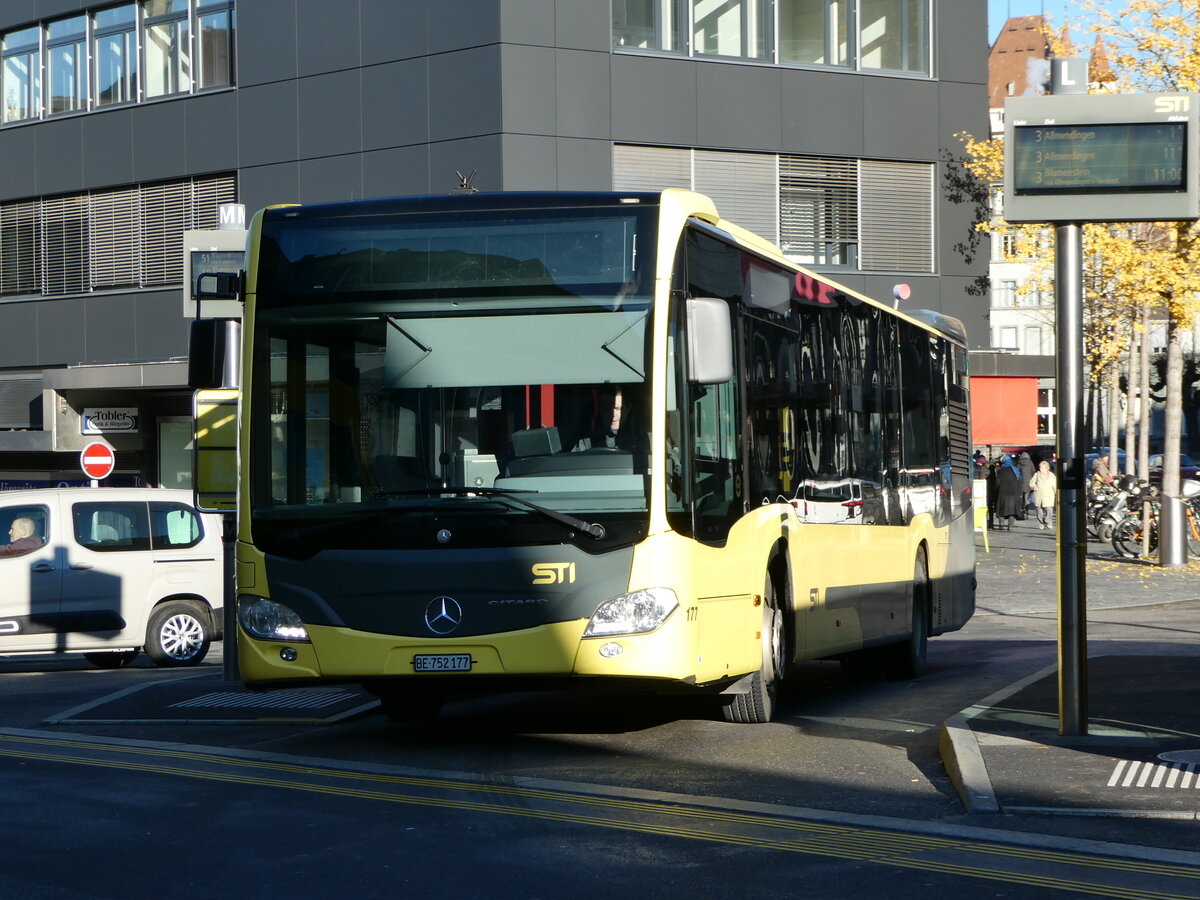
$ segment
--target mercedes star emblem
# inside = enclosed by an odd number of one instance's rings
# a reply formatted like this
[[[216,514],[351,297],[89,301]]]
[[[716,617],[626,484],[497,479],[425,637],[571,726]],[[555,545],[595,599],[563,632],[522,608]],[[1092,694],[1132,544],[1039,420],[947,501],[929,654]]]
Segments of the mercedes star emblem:
[[[427,626],[433,633],[441,635],[450,634],[462,621],[462,609],[458,602],[447,596],[440,596],[433,599],[425,609],[425,622]]]

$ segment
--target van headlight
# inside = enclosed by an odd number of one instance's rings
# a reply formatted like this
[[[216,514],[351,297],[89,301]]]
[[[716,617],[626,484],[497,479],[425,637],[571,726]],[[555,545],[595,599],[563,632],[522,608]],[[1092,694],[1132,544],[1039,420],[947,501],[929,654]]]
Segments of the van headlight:
[[[309,642],[309,636],[300,618],[293,610],[286,606],[265,598],[243,595],[238,598],[238,621],[242,628],[251,636],[259,639],[298,642]]]
[[[650,588],[627,593],[603,602],[597,609],[588,624],[583,637],[593,637],[638,634],[652,631],[661,626],[678,605],[677,595],[669,588]]]

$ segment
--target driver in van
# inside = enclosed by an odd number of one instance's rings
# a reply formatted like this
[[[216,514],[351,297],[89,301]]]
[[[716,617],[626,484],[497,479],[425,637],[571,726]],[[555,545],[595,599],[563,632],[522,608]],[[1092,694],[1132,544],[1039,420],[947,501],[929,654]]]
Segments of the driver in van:
[[[10,543],[0,546],[0,556],[19,556],[42,547],[42,540],[37,536],[34,522],[25,516],[14,519],[9,530]]]

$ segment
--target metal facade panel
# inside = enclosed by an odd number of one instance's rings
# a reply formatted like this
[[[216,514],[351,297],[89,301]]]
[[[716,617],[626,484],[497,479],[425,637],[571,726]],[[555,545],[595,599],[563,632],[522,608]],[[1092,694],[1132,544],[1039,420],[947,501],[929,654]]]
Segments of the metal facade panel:
[[[179,174],[181,163],[186,157],[186,150],[188,142],[186,128],[186,104],[177,102],[145,105],[132,110],[133,156],[133,180],[137,182],[155,181],[176,178]]]
[[[297,52],[297,0],[254,0],[237,4],[237,83],[242,88],[294,79],[298,73]]]
[[[337,201],[352,197],[363,197],[363,158],[359,153],[299,161],[298,169],[300,197],[304,203]]]
[[[77,190],[81,184],[83,167],[81,139],[81,117],[43,123],[37,127],[36,149],[37,157],[36,175],[27,186],[28,193],[43,195]]]
[[[695,146],[698,140],[698,106],[695,64],[681,60],[615,53],[612,58],[612,140],[626,143]]]
[[[560,49],[555,52],[555,70],[557,125],[557,135],[564,137],[577,137],[610,140],[612,133],[611,54]]]
[[[359,20],[354,8],[348,9],[346,3],[302,2],[297,4],[299,13],[297,20],[296,39],[298,75],[302,77],[317,74],[354,69],[361,65]]]
[[[238,94],[237,132],[241,166],[265,165],[298,159],[298,106],[296,81],[285,81],[273,84],[239,88]]]
[[[134,180],[133,121],[131,108],[109,110],[81,117],[82,179],[79,189],[131,184]]]
[[[431,192],[430,177],[430,147],[424,144],[414,146],[374,151],[362,153],[362,179],[363,197],[378,197],[425,194]],[[447,177],[452,177],[454,172],[449,172]]]
[[[429,140],[436,142],[497,133],[502,130],[502,86],[500,78],[500,49],[493,45],[433,56],[429,61]]]
[[[187,174],[198,174],[212,172],[237,170],[239,163],[239,147],[230,124],[236,121],[238,112],[238,94],[232,90],[198,96],[183,104],[186,114],[185,130],[188,137],[185,148],[185,169]]]
[[[301,78],[298,82],[298,109],[299,155],[301,159],[359,152],[362,148],[362,91],[359,69]]]
[[[429,64],[427,59],[421,58],[372,66],[361,70],[362,150],[367,151],[425,143],[429,138],[428,90],[429,86]]]
[[[732,66],[720,63],[695,63],[697,103],[696,107],[698,146],[714,148],[777,151],[781,149],[783,111],[782,100],[782,72],[778,68],[763,66]]]
[[[428,18],[429,10],[425,4],[410,2],[399,3],[394,0],[359,0],[359,22],[362,65],[368,67],[382,63],[413,58],[426,55],[428,46]]]
[[[533,46],[501,45],[499,74],[502,93],[502,128],[506,133],[520,135],[553,135],[557,133],[557,96],[556,55],[552,48]]]
[[[612,190],[612,143],[607,140],[576,139],[559,137],[557,143],[558,185],[561,190]]]

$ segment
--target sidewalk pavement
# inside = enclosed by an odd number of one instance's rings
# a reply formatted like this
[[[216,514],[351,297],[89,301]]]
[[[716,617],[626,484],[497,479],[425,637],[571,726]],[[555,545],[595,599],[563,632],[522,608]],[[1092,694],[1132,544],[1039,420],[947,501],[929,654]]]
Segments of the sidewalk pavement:
[[[1120,560],[1110,547],[1091,540],[1088,549],[1085,579],[1088,615],[1116,624],[1103,610],[1147,608],[1146,621],[1162,619],[1143,639],[1089,642],[1086,678],[1087,735],[1060,736],[1058,666],[1051,666],[981,700],[943,723],[940,754],[969,813],[1103,815],[1197,820],[1200,816],[1200,619],[1200,564],[1165,569],[1152,562]],[[1056,533],[1039,530],[1036,520],[1025,520],[1008,531],[988,531],[989,552],[978,532],[978,609],[1001,614],[1032,614],[1035,606],[1043,619],[1057,616]],[[1136,611],[1122,617],[1121,625],[1138,625]]]

